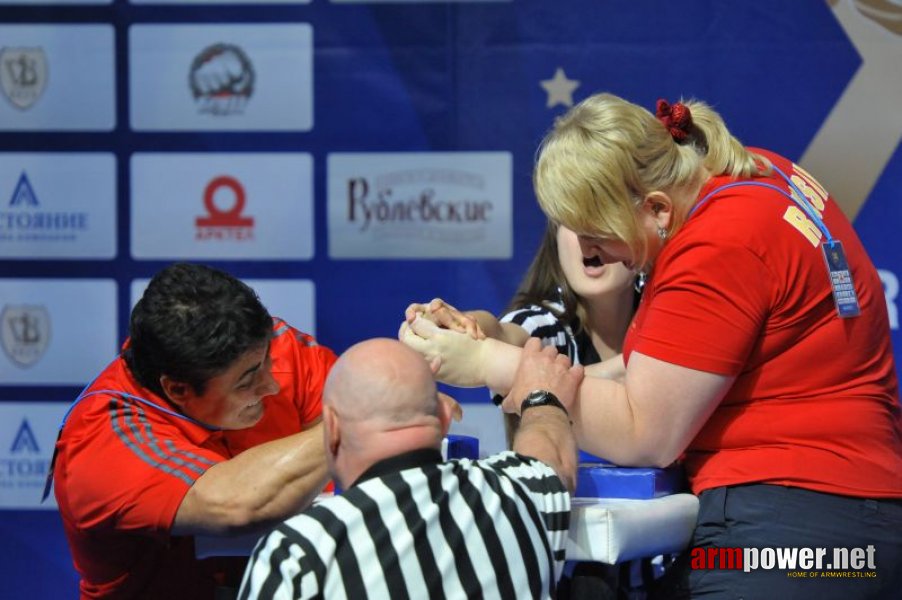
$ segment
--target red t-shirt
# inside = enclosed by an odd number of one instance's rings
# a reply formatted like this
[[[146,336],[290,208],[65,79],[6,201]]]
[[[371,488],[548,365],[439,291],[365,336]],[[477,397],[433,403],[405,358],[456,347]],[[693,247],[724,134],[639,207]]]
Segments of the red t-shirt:
[[[302,431],[320,418],[322,390],[327,373],[337,358],[333,352],[279,320],[274,320],[274,337],[271,345],[272,371],[281,391],[266,398],[263,419],[250,429],[218,432],[161,410],[176,411],[172,405],[136,383],[122,358],[116,360],[90,385],[87,392],[110,390],[85,397],[73,408],[62,431],[54,473],[55,493],[75,565],[82,578],[80,585],[82,598],[120,598],[195,599],[213,598],[215,585],[227,582],[238,584],[246,559],[196,560],[192,536],[169,536],[169,531],[181,502],[193,483],[212,465],[225,460],[250,447]],[[122,393],[144,398],[162,408],[157,408],[129,398]]]
[[[683,456],[693,491],[752,482],[785,485],[857,497],[902,497],[902,426],[885,299],[881,282],[856,233],[842,211],[805,172],[782,157],[756,150],[767,156],[823,209],[823,219],[832,237],[843,244],[861,307],[861,316],[844,319],[838,317],[816,228],[802,218],[796,204],[776,190],[748,185],[724,189],[700,206],[660,253],[625,342],[625,360],[634,351],[683,367],[736,377],[734,384],[689,446]],[[700,192],[699,199],[731,180],[717,176]],[[788,191],[790,186],[775,173],[772,177],[756,179]]]

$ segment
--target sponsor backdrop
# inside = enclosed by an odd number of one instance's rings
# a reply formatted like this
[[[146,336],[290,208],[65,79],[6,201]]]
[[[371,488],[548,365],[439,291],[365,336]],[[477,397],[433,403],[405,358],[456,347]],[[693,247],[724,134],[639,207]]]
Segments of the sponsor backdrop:
[[[0,0],[0,519],[0,597],[73,598],[77,585],[53,501],[38,504],[59,420],[81,387],[114,356],[124,337],[129,309],[152,274],[174,259],[200,261],[224,268],[254,285],[269,308],[340,352],[363,337],[394,336],[407,303],[440,296],[459,306],[502,311],[533,253],[545,223],[530,188],[536,145],[557,115],[597,90],[609,90],[652,108],[657,97],[696,96],[715,104],[743,142],[779,150],[804,166],[832,190],[854,221],[882,275],[896,344],[899,348],[900,210],[902,110],[902,6],[895,0],[708,2],[489,0],[454,1],[300,0]],[[455,431],[480,436],[483,453],[501,448],[500,420],[484,389],[455,392],[466,404],[466,419]]]

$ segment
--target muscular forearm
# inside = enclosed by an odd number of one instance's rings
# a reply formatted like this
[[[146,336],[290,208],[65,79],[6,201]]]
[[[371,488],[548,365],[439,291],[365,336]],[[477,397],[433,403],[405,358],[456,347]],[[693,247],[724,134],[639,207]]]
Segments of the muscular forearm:
[[[173,534],[201,533],[230,535],[261,529],[305,508],[322,489],[328,477],[322,440],[322,424],[318,425],[309,430],[248,449],[235,457],[211,467],[195,483],[182,502],[172,529]]]
[[[557,474],[571,493],[575,490],[576,477],[577,449],[567,414],[558,408],[550,406],[543,406],[527,409],[521,416],[520,424],[513,441],[512,448],[515,452],[538,459],[551,467]]]

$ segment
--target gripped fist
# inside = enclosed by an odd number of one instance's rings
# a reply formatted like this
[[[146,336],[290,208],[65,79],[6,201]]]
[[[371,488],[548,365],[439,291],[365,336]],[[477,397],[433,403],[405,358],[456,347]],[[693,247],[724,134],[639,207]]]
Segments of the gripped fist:
[[[398,334],[399,340],[418,352],[428,361],[438,381],[460,387],[477,387],[485,385],[485,376],[483,371],[484,361],[482,356],[486,341],[475,339],[466,334],[442,328],[434,322],[421,316],[417,316],[410,322],[405,321],[401,326]]]
[[[405,321],[410,324],[418,317],[429,320],[441,327],[453,331],[466,334],[475,339],[485,339],[486,335],[480,327],[475,318],[462,312],[439,298],[435,298],[427,304],[415,303],[409,305],[405,311]]]

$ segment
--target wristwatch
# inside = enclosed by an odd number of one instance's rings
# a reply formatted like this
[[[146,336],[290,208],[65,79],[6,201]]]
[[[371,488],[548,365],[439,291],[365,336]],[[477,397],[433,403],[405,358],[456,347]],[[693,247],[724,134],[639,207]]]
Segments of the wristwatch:
[[[546,390],[537,389],[528,394],[521,404],[520,409],[521,416],[526,409],[539,406],[552,406],[561,409],[569,418],[569,413],[565,406],[561,403],[555,395]]]

